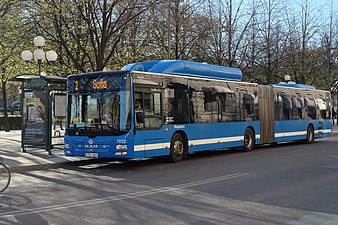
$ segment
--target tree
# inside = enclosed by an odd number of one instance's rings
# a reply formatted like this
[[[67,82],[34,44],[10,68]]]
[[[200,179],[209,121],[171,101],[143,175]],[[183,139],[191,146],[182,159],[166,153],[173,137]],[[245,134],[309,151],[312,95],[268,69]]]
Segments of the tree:
[[[287,2],[267,0],[199,0],[193,1],[171,0],[73,0],[26,0],[26,19],[34,25],[29,35],[44,35],[52,47],[59,55],[58,73],[65,75],[71,73],[101,70],[106,67],[110,69],[117,69],[128,63],[159,59],[183,59],[241,68],[245,75],[245,80],[261,83],[274,83],[282,81],[284,75],[290,74],[294,82],[318,85],[329,88],[330,84],[335,81],[336,73],[336,45],[334,25],[334,12],[331,12],[331,22],[325,21],[328,25],[325,31],[321,30],[324,23],[320,16],[322,6],[314,5],[308,0]]]
[[[80,72],[93,71],[99,71],[110,65],[114,60],[113,58],[118,51],[117,46],[125,36],[125,33],[133,20],[145,11],[151,5],[157,1],[123,0],[102,0],[98,1],[88,0],[34,0],[29,3],[33,6],[29,10],[30,18],[34,21],[36,33],[44,36],[54,42],[60,56],[59,60],[62,65],[70,65],[69,71],[75,70]]]
[[[198,41],[199,35],[197,27],[199,26],[199,9],[204,0],[198,0],[189,2],[180,0],[169,0],[163,1],[163,0],[157,4],[154,4],[149,10],[140,16],[145,21],[143,32],[147,32],[146,41],[148,43],[148,47],[144,53],[145,54],[153,58],[162,59],[183,59],[190,60],[194,58],[194,53],[198,45]]]
[[[288,9],[290,12],[288,19],[289,23],[289,30],[288,34],[289,38],[289,43],[285,60],[288,64],[288,68],[291,73],[292,78],[294,82],[313,85],[317,83],[316,79],[320,78],[320,71],[321,69],[317,59],[323,57],[319,52],[316,44],[316,40],[319,36],[321,24],[320,15],[320,7],[313,7],[308,0],[304,0],[299,3],[299,9],[301,13],[301,18],[297,17],[299,13],[295,12],[292,16],[291,9]]]
[[[337,27],[337,23],[334,23],[334,16],[335,14],[333,10],[333,2],[331,1],[329,9],[330,13],[329,14],[328,22],[324,28],[322,35],[321,46],[320,51],[322,55],[320,59],[322,69],[321,71],[321,75],[323,82],[323,87],[328,90],[331,90],[332,95],[337,91],[337,87],[336,83],[338,79],[338,40],[337,36],[338,32]]]
[[[258,82],[263,83],[277,83],[281,81],[279,76],[278,76],[282,66],[280,61],[282,57],[285,44],[283,25],[281,20],[282,14],[282,9],[283,5],[278,1],[266,0],[261,7],[262,11],[260,21],[260,27],[259,31],[257,35],[259,39],[258,44],[259,52],[256,57],[257,63],[259,66],[258,72],[261,76]]]
[[[220,65],[226,65],[232,67],[242,65],[243,62],[246,55],[246,51],[248,42],[245,41],[245,37],[256,11],[252,11],[251,10],[244,11],[245,6],[243,0],[239,1],[236,6],[233,0],[222,0],[214,1],[208,0],[206,14],[210,21],[208,29],[210,30],[209,34],[206,40],[208,49],[204,50],[212,63]]]
[[[3,105],[4,115],[4,127],[5,131],[9,131],[8,113],[7,104],[7,91],[6,93],[8,79],[16,74],[21,71],[20,67],[22,63],[19,58],[22,47],[23,42],[22,40],[25,35],[24,32],[24,24],[21,20],[20,16],[17,16],[17,13],[20,12],[20,0],[5,1],[7,0],[0,0],[0,16],[1,20],[0,27],[1,32],[0,35],[0,71],[1,89]]]

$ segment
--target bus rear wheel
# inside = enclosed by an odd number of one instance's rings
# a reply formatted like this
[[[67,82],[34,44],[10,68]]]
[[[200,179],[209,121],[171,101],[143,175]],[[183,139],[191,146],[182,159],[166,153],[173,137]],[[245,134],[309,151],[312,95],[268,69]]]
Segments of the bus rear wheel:
[[[314,129],[312,125],[309,125],[307,129],[307,135],[305,140],[306,141],[304,142],[309,144],[314,142]]]
[[[244,141],[243,150],[246,152],[253,150],[255,146],[255,139],[253,130],[249,128],[248,127],[245,131],[244,136]]]
[[[170,154],[168,157],[168,161],[171,162],[177,163],[183,160],[184,154],[186,151],[186,147],[184,139],[181,134],[177,133],[175,133],[172,138],[170,146]]]

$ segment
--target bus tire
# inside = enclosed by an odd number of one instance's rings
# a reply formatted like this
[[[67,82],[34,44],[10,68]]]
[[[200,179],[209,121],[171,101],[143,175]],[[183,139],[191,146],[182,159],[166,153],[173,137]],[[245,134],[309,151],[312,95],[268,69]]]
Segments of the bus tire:
[[[314,129],[312,125],[309,125],[307,129],[306,139],[305,140],[304,139],[305,143],[309,144],[314,142]]]
[[[244,140],[243,151],[248,152],[254,149],[255,145],[255,136],[253,130],[251,128],[247,128],[245,131],[244,136]]]
[[[170,154],[168,157],[168,161],[171,162],[176,163],[182,161],[184,157],[184,155],[186,151],[186,146],[185,141],[181,134],[177,133],[175,133],[172,138],[171,140],[170,147]]]

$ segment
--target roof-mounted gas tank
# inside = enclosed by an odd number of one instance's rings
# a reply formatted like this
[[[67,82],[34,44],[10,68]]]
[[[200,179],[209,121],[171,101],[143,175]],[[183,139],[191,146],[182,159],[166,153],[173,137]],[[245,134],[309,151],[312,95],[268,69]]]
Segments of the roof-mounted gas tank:
[[[193,62],[181,60],[160,60],[158,61],[144,62],[140,62],[132,64],[129,64],[123,67],[122,70],[137,71],[149,72],[165,74],[173,74],[187,76],[195,76],[209,78],[225,79],[226,80],[241,81],[242,77],[242,72],[240,69],[221,66],[211,65],[210,64]]]

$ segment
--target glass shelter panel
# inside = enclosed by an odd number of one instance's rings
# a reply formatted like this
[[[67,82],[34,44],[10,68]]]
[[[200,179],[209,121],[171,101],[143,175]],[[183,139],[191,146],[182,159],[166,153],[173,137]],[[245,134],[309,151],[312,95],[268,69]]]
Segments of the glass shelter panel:
[[[25,141],[30,142],[36,142],[36,143],[40,142],[44,143],[46,134],[46,108],[47,104],[46,91],[31,90],[33,91],[28,91],[24,93],[23,109],[24,125],[23,129],[25,136]]]

